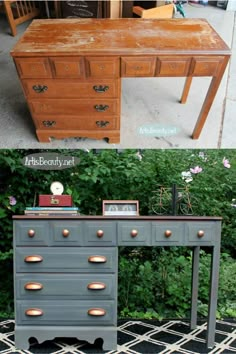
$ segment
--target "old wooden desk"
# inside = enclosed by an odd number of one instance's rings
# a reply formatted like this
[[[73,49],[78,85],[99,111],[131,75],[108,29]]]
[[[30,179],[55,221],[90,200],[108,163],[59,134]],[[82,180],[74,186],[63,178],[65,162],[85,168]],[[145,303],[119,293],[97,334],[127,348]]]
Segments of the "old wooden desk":
[[[138,217],[68,216],[36,216],[14,216],[15,312],[16,319],[15,330],[15,339],[16,347],[26,350],[29,346],[28,339],[33,336],[40,342],[57,337],[75,337],[92,342],[100,336],[104,341],[103,350],[115,350],[117,345],[117,287],[118,265],[118,246],[148,246],[152,247],[167,246],[186,246],[193,249],[192,284],[191,319],[190,325],[193,330],[197,324],[197,315],[199,252],[201,246],[207,247],[212,250],[211,275],[210,281],[207,335],[206,343],[209,348],[214,347],[220,254],[221,218],[213,217],[154,217],[142,216]],[[158,309],[158,297],[156,300]]]
[[[77,137],[86,137],[98,139],[108,138],[110,143],[120,143],[120,108],[121,94],[120,90],[122,77],[187,77],[180,102],[185,103],[188,95],[192,78],[196,76],[208,76],[212,77],[211,83],[192,134],[192,139],[197,139],[203,127],[230,57],[230,51],[228,47],[205,19],[166,19],[162,20],[152,19],[56,19],[52,20],[34,20],[11,52],[15,62],[16,66],[35,126],[39,141],[46,142],[52,137],[58,138]]]

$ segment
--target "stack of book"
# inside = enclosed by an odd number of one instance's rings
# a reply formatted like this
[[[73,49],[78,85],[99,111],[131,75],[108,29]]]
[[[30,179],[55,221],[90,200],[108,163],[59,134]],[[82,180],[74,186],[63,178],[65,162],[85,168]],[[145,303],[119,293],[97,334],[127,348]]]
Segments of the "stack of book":
[[[78,215],[79,213],[79,209],[76,207],[26,207],[25,211],[23,212],[27,215]]]

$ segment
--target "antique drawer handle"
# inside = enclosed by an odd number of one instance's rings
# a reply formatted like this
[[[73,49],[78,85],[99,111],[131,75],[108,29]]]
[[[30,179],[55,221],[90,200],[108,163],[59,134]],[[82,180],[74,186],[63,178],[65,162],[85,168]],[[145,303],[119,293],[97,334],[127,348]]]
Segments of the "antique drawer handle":
[[[35,92],[38,93],[42,93],[46,91],[47,91],[48,87],[45,85],[35,85],[32,87]]]
[[[39,255],[29,255],[31,256],[26,256],[24,259],[25,262],[28,263],[36,263],[41,262],[43,261],[43,257]]]
[[[93,308],[88,310],[88,314],[91,316],[103,316],[107,313],[106,312],[104,309],[100,308]]]
[[[204,231],[203,230],[199,230],[197,236],[198,234],[199,239],[200,238],[204,236]]]
[[[166,230],[165,233],[165,237],[167,237],[167,238],[171,236],[172,235],[172,231],[170,230]]]
[[[71,232],[67,229],[64,229],[62,232],[63,237],[68,237],[70,233]]]
[[[103,238],[104,232],[103,230],[102,230],[98,230],[97,233],[97,237],[101,238],[102,236]]]
[[[87,288],[90,290],[103,290],[107,287],[106,286],[104,283],[100,282],[93,282],[89,284],[88,283]]]
[[[34,237],[35,235],[35,230],[31,229],[29,230],[28,231],[28,236],[30,237]]]
[[[93,89],[98,93],[102,93],[106,92],[109,88],[110,87],[105,85],[105,86],[100,85],[96,86],[97,85],[93,86]]]
[[[51,127],[56,125],[56,121],[52,121],[46,120],[48,121],[44,121],[42,122],[45,127]]]
[[[41,309],[35,308],[30,308],[26,310],[25,313],[27,316],[41,316],[43,315],[43,311]]]
[[[33,282],[28,282],[30,283],[26,283],[24,286],[25,290],[33,290],[31,291],[39,290],[43,289],[43,285],[41,283]]]
[[[138,235],[138,231],[134,229],[133,230],[132,229],[130,233],[131,237],[136,237]]]
[[[108,121],[96,121],[96,125],[101,128],[103,128],[110,124],[110,122]]]
[[[101,256],[95,255],[94,256],[90,256],[88,259],[89,262],[92,263],[106,263],[107,259],[105,256]]]
[[[100,104],[102,105],[95,105],[94,107],[97,112],[105,112],[107,109],[108,111],[109,105],[104,105]]]

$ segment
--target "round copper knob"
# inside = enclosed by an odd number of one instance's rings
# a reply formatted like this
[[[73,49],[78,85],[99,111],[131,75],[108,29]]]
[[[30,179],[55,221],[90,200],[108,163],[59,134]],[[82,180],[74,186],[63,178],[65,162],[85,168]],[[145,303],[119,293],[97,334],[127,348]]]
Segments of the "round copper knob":
[[[101,238],[102,236],[103,238],[104,232],[103,230],[102,230],[98,230],[97,233],[97,237]]]
[[[29,230],[28,231],[28,236],[30,237],[34,237],[35,235],[35,230],[31,229]]]
[[[131,230],[130,234],[132,237],[136,237],[138,235],[138,231],[136,229],[132,229],[134,230]]]
[[[197,234],[199,238],[203,237],[204,235],[204,231],[203,230],[199,230]]]
[[[63,237],[68,237],[70,233],[68,229],[64,229],[62,232]]]
[[[166,230],[165,233],[165,237],[167,237],[167,238],[171,236],[172,235],[172,231],[170,230]]]

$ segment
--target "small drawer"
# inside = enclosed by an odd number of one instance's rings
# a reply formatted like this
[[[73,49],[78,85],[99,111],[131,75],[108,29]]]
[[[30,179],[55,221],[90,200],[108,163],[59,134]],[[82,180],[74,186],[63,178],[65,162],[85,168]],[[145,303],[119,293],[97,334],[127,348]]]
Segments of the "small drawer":
[[[122,57],[121,62],[121,76],[124,77],[153,77],[155,72],[155,68],[156,58],[154,57],[140,57],[136,58],[130,57]]]
[[[120,59],[117,57],[107,57],[106,59],[103,57],[86,57],[85,61],[86,67],[86,73],[88,77],[95,78],[115,78],[120,77]]]
[[[130,245],[134,246],[151,245],[151,223],[147,222],[135,221],[124,221],[122,222],[118,222],[118,244],[121,245]]]
[[[111,300],[116,298],[116,278],[115,274],[41,274],[17,274],[16,277],[15,287],[16,293],[16,298],[22,300],[29,299],[34,300],[38,299],[47,300],[51,299],[55,300],[62,299],[66,300],[71,299],[75,300],[81,299],[87,300],[92,299]]]
[[[104,246],[115,245],[117,244],[116,235],[116,223],[107,221],[95,221],[93,222],[85,222],[84,227],[84,244],[87,246],[94,246],[99,245]]]
[[[190,62],[191,58],[189,58],[177,57],[173,59],[173,57],[163,56],[165,57],[160,57],[157,59],[157,63],[156,76],[161,76],[166,77],[164,76],[172,77],[187,76],[189,69]]]
[[[180,223],[176,222],[161,221],[152,224],[152,235],[153,245],[167,245],[165,246],[172,245],[183,244],[185,235],[185,229],[184,224],[185,223],[181,222]]]
[[[84,97],[95,98],[115,98],[119,96],[120,92],[120,80],[113,80],[109,79],[105,80],[85,80],[87,81],[63,80],[48,79],[40,80],[29,80],[22,80],[22,83],[26,96],[34,98],[80,98]]]
[[[16,221],[18,220],[14,221],[14,225],[15,245],[18,246],[28,246],[32,245],[45,246],[49,245],[49,223],[46,221],[39,221],[35,220],[31,221],[27,220],[28,221]]]
[[[217,75],[218,71],[220,68],[223,58],[224,57],[206,57],[208,58],[202,57],[194,57],[192,61],[190,70],[190,74],[194,75],[195,76],[213,76]]]
[[[214,239],[214,237],[216,234],[216,224],[213,222],[192,222],[187,224],[187,242],[190,244],[197,244],[195,245],[202,244],[211,244]]]
[[[45,58],[40,57],[36,58],[15,58],[15,63],[19,74],[21,78],[50,78],[53,76],[52,75],[48,58]]]
[[[64,57],[56,58],[50,57],[50,60],[52,64],[53,72],[53,76],[57,78],[78,78],[82,79],[85,77],[84,62],[83,58],[81,57],[76,57],[70,58]]]
[[[57,221],[53,222],[53,220],[50,225],[52,230],[52,245],[57,246],[64,246],[83,245],[83,239],[82,222],[74,221],[70,221],[67,225],[66,221]]]
[[[77,301],[75,300],[65,302],[61,300],[16,300],[16,323],[19,325],[38,325],[36,326],[45,325],[71,325],[69,326],[86,325],[100,326],[109,325],[116,325],[116,306],[115,301],[107,300],[106,301],[100,300]]]
[[[116,248],[112,248],[106,247],[107,248],[79,247],[53,247],[49,248],[43,247],[17,247],[15,253],[15,258],[16,272],[28,272],[32,273],[37,272],[73,273],[78,272],[100,272],[107,273],[115,272],[117,265],[117,252]]]

